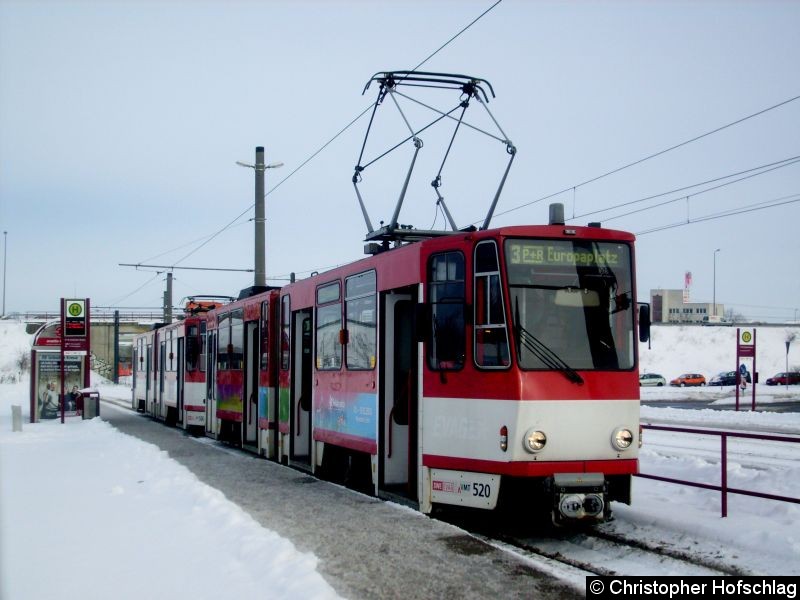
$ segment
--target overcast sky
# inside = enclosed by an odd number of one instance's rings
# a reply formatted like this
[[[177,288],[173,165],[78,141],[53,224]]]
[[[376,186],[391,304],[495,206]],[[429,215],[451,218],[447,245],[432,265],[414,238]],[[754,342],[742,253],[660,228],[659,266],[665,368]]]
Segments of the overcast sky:
[[[384,2],[353,1],[98,2],[0,0],[0,228],[7,233],[6,312],[57,309],[59,297],[90,297],[94,306],[160,307],[165,275],[117,265],[129,263],[246,269],[253,267],[253,171],[235,165],[237,159],[253,163],[255,146],[264,145],[268,162],[283,161],[284,168],[267,171],[267,190],[283,180],[375,100],[376,85],[361,96],[365,84],[375,71],[412,69],[495,3],[490,1]],[[548,202],[561,200],[575,225],[595,221],[638,234],[637,261],[640,301],[655,287],[681,289],[686,271],[693,273],[692,300],[712,301],[716,248],[716,300],[750,317],[792,319],[800,307],[800,163],[700,194],[709,184],[606,212],[596,211],[800,156],[800,98],[593,183],[579,184],[800,95],[800,2],[543,2],[504,0],[422,66],[427,71],[462,73],[487,79],[497,93],[487,106],[518,151],[492,225],[546,223]],[[361,258],[366,229],[351,181],[367,125],[368,113],[267,196],[267,274],[277,284],[292,271],[299,275]],[[442,192],[459,227],[483,219],[508,159],[503,143],[468,129],[460,133],[442,176]],[[450,131],[430,129],[421,135],[425,144],[399,221],[428,229],[437,215],[431,186]],[[410,142],[363,172],[362,190],[372,221],[389,220],[413,151]],[[252,283],[252,274],[175,270],[174,296],[235,293]],[[365,156],[371,159],[406,134],[393,104],[380,107]],[[458,104],[457,96],[420,90],[446,111]],[[496,132],[479,106],[472,104],[466,120]],[[776,201],[789,203],[724,218],[703,218]],[[407,116],[418,127],[435,116],[410,106]],[[612,219],[616,215],[670,200],[665,206]],[[196,251],[198,245],[243,213],[242,218]],[[556,198],[533,202],[565,188]]]

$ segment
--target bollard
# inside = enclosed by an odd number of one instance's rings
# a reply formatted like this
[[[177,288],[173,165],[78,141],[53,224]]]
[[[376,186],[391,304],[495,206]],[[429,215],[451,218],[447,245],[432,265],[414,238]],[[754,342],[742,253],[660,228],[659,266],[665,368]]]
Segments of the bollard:
[[[22,432],[22,410],[20,405],[11,405],[12,413],[12,432]]]

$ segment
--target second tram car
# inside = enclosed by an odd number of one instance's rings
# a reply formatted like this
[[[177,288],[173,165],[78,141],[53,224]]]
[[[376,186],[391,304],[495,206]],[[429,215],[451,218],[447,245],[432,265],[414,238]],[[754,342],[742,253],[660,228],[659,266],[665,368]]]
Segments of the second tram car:
[[[182,321],[159,327],[139,335],[134,339],[132,408],[173,425],[178,425],[186,429],[195,428],[202,431],[205,426],[206,369],[208,364],[205,357],[206,331],[206,320],[204,315],[189,315]]]
[[[210,436],[236,445],[270,458],[276,456],[277,406],[276,356],[277,334],[274,327],[278,302],[278,290],[271,290],[237,301],[207,313],[207,346],[209,350],[206,414],[206,432]]]

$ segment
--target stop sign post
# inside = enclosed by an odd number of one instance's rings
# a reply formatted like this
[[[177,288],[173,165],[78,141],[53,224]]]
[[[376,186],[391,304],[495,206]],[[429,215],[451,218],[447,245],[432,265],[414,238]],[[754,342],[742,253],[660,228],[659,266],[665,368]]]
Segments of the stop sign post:
[[[756,364],[756,329],[745,329],[737,328],[737,341],[736,364],[737,381],[736,390],[736,410],[739,411],[740,395],[740,389],[739,384],[742,378],[746,377],[745,372],[740,369],[744,365],[740,362],[741,358],[752,357],[753,362],[752,373],[752,401],[751,410],[755,411],[756,401],[756,383],[757,379]]]

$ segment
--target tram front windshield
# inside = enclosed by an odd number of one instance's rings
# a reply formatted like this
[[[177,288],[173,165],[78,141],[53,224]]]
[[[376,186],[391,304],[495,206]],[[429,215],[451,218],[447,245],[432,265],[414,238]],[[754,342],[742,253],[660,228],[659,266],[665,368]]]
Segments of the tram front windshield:
[[[632,287],[630,247],[626,243],[576,240],[509,239],[505,243],[507,277],[514,336],[519,364],[524,369],[554,369],[573,374],[575,370],[628,370],[634,367],[634,305]]]

